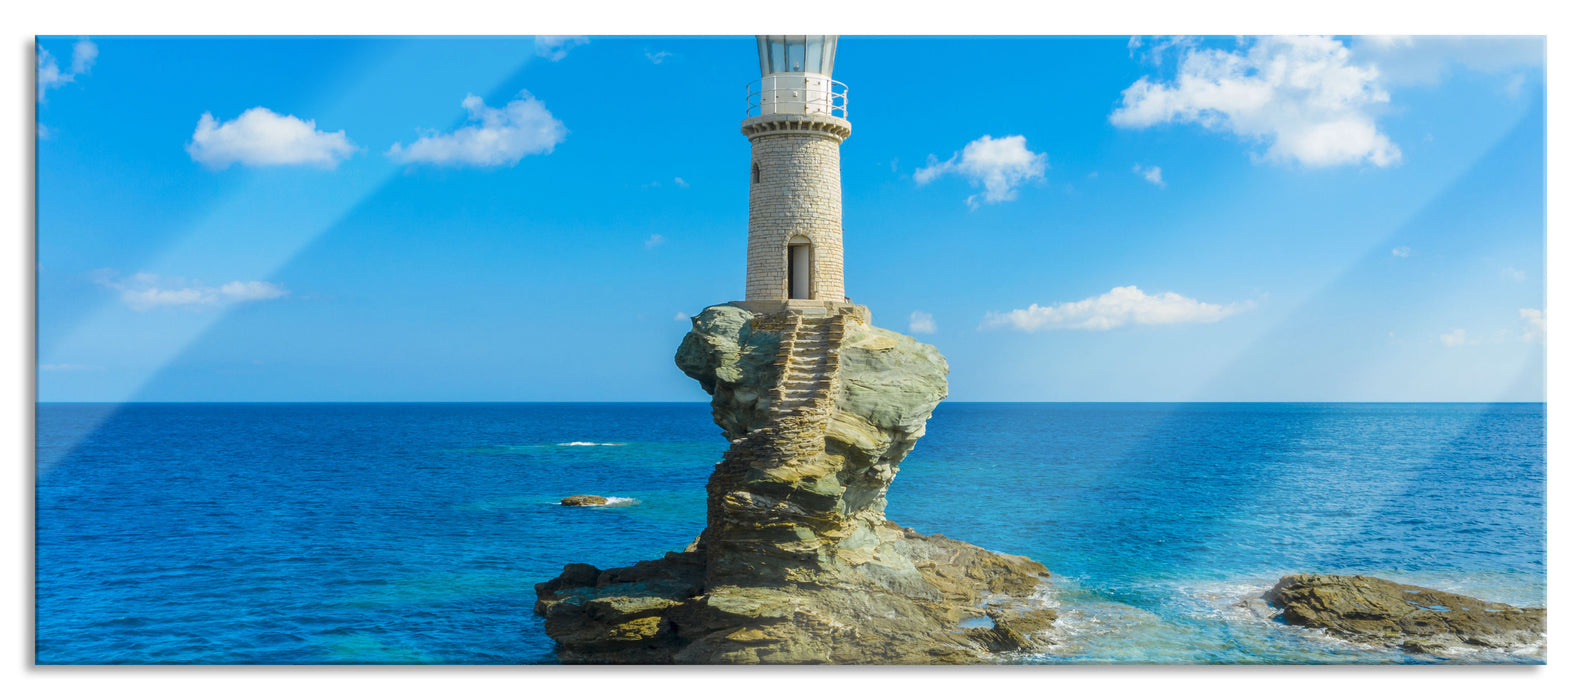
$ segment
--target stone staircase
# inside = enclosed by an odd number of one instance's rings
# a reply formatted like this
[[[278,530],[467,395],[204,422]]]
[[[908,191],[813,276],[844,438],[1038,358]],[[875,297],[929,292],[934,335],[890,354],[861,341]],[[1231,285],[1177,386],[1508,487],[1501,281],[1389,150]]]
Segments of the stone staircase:
[[[780,376],[772,395],[771,419],[776,422],[786,418],[799,417],[810,419],[820,424],[827,420],[832,406],[831,394],[838,380],[840,343],[844,334],[844,319],[839,314],[821,318],[805,318],[800,315],[791,315],[788,331],[783,336],[776,363],[780,368]]]
[[[821,540],[805,538],[795,533],[812,526],[807,505],[826,497],[821,494],[802,494],[799,489],[815,487],[816,479],[805,480],[772,472],[794,472],[824,457],[827,447],[826,431],[834,411],[839,383],[839,350],[849,322],[863,322],[855,315],[808,316],[791,311],[761,318],[757,329],[778,331],[781,339],[773,365],[779,373],[775,384],[768,393],[767,423],[734,440],[706,486],[710,495],[709,524],[701,541],[717,549],[741,546],[773,546],[778,552],[813,551]],[[764,485],[777,483],[791,488],[782,494]],[[711,564],[711,576],[721,573]]]

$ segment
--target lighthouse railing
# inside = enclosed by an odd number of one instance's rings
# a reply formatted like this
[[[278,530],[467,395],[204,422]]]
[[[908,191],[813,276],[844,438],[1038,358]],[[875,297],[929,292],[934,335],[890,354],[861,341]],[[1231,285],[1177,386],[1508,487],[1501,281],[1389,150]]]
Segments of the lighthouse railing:
[[[773,114],[823,114],[847,119],[847,86],[842,82],[817,74],[772,74],[747,84],[747,116],[757,116]]]

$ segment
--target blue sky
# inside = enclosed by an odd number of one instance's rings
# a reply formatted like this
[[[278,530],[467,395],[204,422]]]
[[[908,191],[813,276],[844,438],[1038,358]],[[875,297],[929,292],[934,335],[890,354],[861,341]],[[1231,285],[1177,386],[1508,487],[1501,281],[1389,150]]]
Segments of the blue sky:
[[[670,361],[691,313],[742,296],[749,143],[736,131],[757,66],[752,38],[232,39],[40,38],[37,157],[39,399],[45,401],[702,400],[702,393]],[[843,147],[848,296],[872,309],[876,322],[937,345],[951,362],[953,400],[1471,401],[1544,399],[1545,80],[1543,39],[1375,38],[849,38],[841,39],[835,77],[850,85],[852,136]]]

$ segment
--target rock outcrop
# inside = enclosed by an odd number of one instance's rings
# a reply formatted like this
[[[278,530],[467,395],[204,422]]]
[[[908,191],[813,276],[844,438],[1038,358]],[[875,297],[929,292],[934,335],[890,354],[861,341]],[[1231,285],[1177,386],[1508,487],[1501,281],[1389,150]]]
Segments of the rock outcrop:
[[[561,499],[560,505],[565,506],[587,506],[606,505],[609,499],[601,496],[580,494],[571,496]]]
[[[935,535],[926,537],[889,521],[884,514],[888,487],[947,389],[945,360],[934,347],[869,324],[861,307],[832,305],[827,314],[756,314],[729,304],[704,309],[676,353],[677,365],[712,395],[713,417],[732,443],[707,484],[707,528],[686,550],[624,568],[600,570],[585,564],[569,564],[558,578],[538,585],[538,609],[563,661],[605,663],[970,663],[991,661],[993,652],[1033,649],[1049,631],[1055,612],[1038,596],[1049,573],[1041,564]]]
[[[1288,624],[1327,630],[1343,638],[1367,644],[1396,647],[1412,653],[1443,655],[1470,648],[1510,650],[1544,645],[1546,630],[1546,610],[1539,608],[1520,608],[1427,588],[1406,585],[1368,576],[1304,575],[1285,576],[1262,598],[1279,612],[1279,619]]]

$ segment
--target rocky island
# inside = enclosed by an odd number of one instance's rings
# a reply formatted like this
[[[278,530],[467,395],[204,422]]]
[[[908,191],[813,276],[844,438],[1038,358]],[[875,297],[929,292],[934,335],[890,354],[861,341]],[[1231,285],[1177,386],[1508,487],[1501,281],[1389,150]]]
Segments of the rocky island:
[[[1262,597],[1286,624],[1325,630],[1344,639],[1377,646],[1396,647],[1411,653],[1442,656],[1470,649],[1498,649],[1507,651],[1545,644],[1547,610],[1540,608],[1522,608],[1367,576],[1318,575],[1304,574],[1285,576]]]
[[[676,354],[676,364],[711,394],[713,417],[731,443],[707,484],[707,527],[689,547],[654,560],[602,571],[587,564],[569,564],[558,578],[537,585],[537,609],[562,661],[576,663],[800,663],[883,664],[974,663],[993,661],[995,652],[1033,649],[1050,630],[1056,612],[1039,597],[1050,572],[1026,557],[1001,554],[938,535],[924,536],[885,518],[886,492],[937,404],[946,396],[948,366],[935,347],[870,324],[865,307],[831,303],[824,309],[756,313],[738,305],[711,306],[698,315]]]

